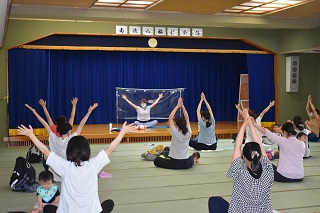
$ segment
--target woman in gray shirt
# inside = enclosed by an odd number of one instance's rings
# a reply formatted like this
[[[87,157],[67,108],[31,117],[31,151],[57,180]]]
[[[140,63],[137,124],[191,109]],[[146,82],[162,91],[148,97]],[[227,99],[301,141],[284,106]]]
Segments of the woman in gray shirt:
[[[169,154],[169,158],[157,157],[154,161],[154,165],[158,167],[170,169],[188,169],[192,167],[195,162],[198,162],[198,157],[189,156],[189,142],[191,135],[191,131],[188,113],[184,107],[182,98],[180,97],[176,106],[172,111],[169,117],[170,134],[172,135],[170,151]],[[180,117],[174,118],[176,113],[179,108],[181,108],[183,112],[184,117]]]

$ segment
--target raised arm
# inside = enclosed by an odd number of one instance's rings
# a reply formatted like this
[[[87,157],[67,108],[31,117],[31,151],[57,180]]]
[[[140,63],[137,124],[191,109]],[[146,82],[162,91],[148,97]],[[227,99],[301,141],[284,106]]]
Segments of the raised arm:
[[[46,145],[45,145],[34,135],[32,126],[30,124],[28,128],[23,125],[19,126],[18,127],[18,134],[20,135],[24,135],[29,137],[37,148],[47,157],[48,157],[51,151],[48,149]]]
[[[260,116],[261,120],[262,120],[262,119],[265,114],[266,113],[270,110],[269,109],[275,105],[275,101],[273,100],[274,101],[270,101],[269,105],[261,112],[259,116]]]
[[[110,144],[107,149],[105,149],[106,154],[109,156],[119,144],[120,143],[122,139],[125,134],[131,131],[134,131],[135,129],[135,125],[133,124],[127,125],[126,126],[127,122],[124,122],[124,123],[121,130],[118,135]]]
[[[180,97],[177,104],[173,110],[171,112],[169,116],[169,125],[170,127],[174,126],[174,118],[177,111],[181,106],[182,100],[182,98]],[[181,98],[181,102],[180,100]]]
[[[71,125],[72,126],[73,126],[74,120],[76,109],[76,105],[78,101],[78,99],[79,98],[75,97],[71,100],[72,105],[71,116],[70,114],[69,122]]]
[[[250,116],[246,116],[244,113],[244,118],[243,116],[244,121],[241,126],[237,135],[234,145],[234,150],[232,158],[233,162],[236,158],[242,157],[241,147],[242,147],[243,140],[246,127],[248,124],[250,120]],[[244,109],[244,112],[247,112],[247,109]]]
[[[79,136],[81,132],[83,128],[83,127],[85,124],[87,120],[92,112],[98,105],[98,103],[95,103],[91,106],[90,106],[87,113],[83,118],[77,128],[76,131],[76,132]]]
[[[150,108],[153,108],[159,101],[163,96],[163,93],[160,93],[159,96],[154,103],[150,105]]]
[[[53,123],[52,119],[46,107],[46,101],[42,99],[40,99],[38,103],[40,104],[43,109],[45,115],[47,119],[47,121],[50,127],[51,126],[53,125]]]
[[[35,116],[40,122],[44,127],[46,130],[49,135],[51,131],[50,125],[49,127],[48,123],[36,112],[36,110],[27,104],[24,105],[35,115]]]
[[[241,111],[241,107],[240,103],[236,104],[235,105],[236,109],[237,109],[239,114],[240,114],[243,119],[244,119],[244,114],[242,110]]]
[[[258,133],[256,128],[255,127],[254,123],[257,123],[253,120],[255,119],[251,117],[249,122],[249,126],[251,131],[253,141],[257,142],[260,146],[262,154],[262,156],[268,157],[267,156],[267,155],[263,146],[262,143],[261,139]],[[258,126],[262,128],[259,124]]]
[[[122,94],[122,98],[133,107],[134,107],[136,110],[138,106],[134,104],[129,100],[128,100],[126,95],[124,94]]]
[[[213,114],[212,110],[210,105],[206,99],[204,93],[202,93],[204,98],[204,101],[209,112],[212,119],[214,117]]]
[[[312,102],[312,98],[310,94],[308,97],[308,102],[311,108],[314,115],[317,119],[319,118],[319,114],[317,112],[315,107]]]
[[[181,97],[180,96],[179,101],[181,98],[181,106],[184,116],[184,117],[186,121],[186,126],[190,128],[190,124],[189,117],[188,113],[183,103],[183,101]]]
[[[199,120],[200,122],[201,116],[201,107],[204,99],[203,98],[203,93],[201,93],[200,100],[196,111],[197,115],[198,122]]]

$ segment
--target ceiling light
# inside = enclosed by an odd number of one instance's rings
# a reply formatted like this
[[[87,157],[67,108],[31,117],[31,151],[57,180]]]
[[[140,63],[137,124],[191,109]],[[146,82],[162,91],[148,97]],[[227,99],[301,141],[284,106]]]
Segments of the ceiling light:
[[[311,0],[250,0],[252,1],[242,3],[239,5],[234,6],[223,11],[223,12],[228,13],[236,13],[231,10],[242,10],[237,12],[238,14],[242,14],[255,13],[263,15],[267,13],[273,12],[277,12],[277,11],[289,8],[299,5],[302,3],[305,3]],[[255,12],[258,11],[260,12]]]
[[[147,9],[151,7],[157,3],[163,1],[161,0],[97,0],[95,4],[93,6],[105,7],[122,8],[132,8],[143,9]]]
[[[97,3],[121,3],[125,2],[125,0],[98,0]]]
[[[130,0],[125,3],[130,4],[140,4],[149,5],[155,2],[147,1],[142,1]]]

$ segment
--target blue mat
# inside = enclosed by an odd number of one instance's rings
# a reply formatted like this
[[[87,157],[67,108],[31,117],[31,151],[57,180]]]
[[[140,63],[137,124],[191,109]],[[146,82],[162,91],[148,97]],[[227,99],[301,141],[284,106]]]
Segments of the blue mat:
[[[149,127],[152,128],[169,128],[169,126],[151,126],[153,127]]]

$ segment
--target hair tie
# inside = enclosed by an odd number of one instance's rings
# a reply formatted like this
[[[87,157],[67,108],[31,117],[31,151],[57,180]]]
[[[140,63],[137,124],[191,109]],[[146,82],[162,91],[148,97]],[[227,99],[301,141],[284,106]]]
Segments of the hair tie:
[[[251,156],[252,160],[253,159],[255,155],[259,158],[259,153],[256,151],[252,151]]]

